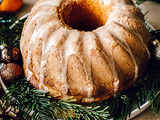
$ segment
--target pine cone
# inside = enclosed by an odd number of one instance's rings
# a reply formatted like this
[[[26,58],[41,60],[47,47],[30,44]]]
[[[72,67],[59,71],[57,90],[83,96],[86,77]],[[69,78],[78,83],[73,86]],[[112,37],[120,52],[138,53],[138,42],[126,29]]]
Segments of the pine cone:
[[[18,116],[16,115],[20,112],[19,111],[15,106],[15,108],[8,104],[9,103],[11,102],[7,101],[2,102],[2,100],[0,100],[0,120],[7,120],[5,119],[10,120],[19,120]]]

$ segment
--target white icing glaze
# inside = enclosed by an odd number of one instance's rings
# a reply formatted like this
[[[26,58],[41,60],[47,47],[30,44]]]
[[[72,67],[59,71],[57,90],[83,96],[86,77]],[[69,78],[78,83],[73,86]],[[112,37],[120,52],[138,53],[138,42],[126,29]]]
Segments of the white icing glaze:
[[[46,70],[46,66],[48,54],[48,51],[44,51],[47,49],[48,45],[47,43],[49,42],[50,44],[49,38],[48,40],[49,34],[48,36],[49,32],[45,33],[47,32],[43,32],[41,33],[43,41],[42,42],[42,54],[41,63],[40,78],[40,82],[43,83],[44,75],[44,71]],[[57,21],[50,21],[52,22],[48,22],[47,28],[44,29],[47,29],[43,31],[49,31],[51,28],[53,32],[54,31],[56,30],[56,29],[60,27],[59,23],[58,25],[57,22]]]
[[[56,29],[56,31],[54,31],[52,35],[48,38],[48,40],[46,44],[46,46],[44,50],[44,53],[43,53],[45,56],[46,62],[47,60],[47,56],[49,51],[52,46],[56,47],[54,48],[58,48],[60,49],[61,59],[62,57],[62,49],[64,44],[66,40],[65,38],[67,37],[64,37],[68,35],[68,33],[67,29],[66,29],[62,27],[58,28],[60,29]],[[61,82],[63,83],[62,87],[62,91],[63,95],[66,95],[68,91],[68,85],[66,81],[66,79],[64,79],[62,80],[62,74],[60,72],[61,76],[58,77],[60,78],[56,78],[61,80],[63,81]],[[61,63],[62,65],[62,60]],[[64,76],[66,76],[65,74]]]
[[[27,67],[25,70],[26,75],[25,75],[28,82],[30,79],[30,78],[33,74]]]
[[[92,49],[96,49],[98,47],[96,41],[97,38],[96,37],[94,33],[90,32],[86,32],[81,35],[83,35],[82,39],[83,47],[83,61],[86,74],[87,73],[86,75],[88,79],[88,97],[92,97],[93,95],[93,85],[92,76],[91,65],[91,61],[90,52]]]
[[[106,59],[107,59],[109,63],[113,74],[114,80],[114,92],[116,93],[118,91],[119,87],[119,80],[115,64],[115,61],[113,57],[113,48],[115,43],[115,39],[112,37],[107,28],[106,27],[103,31],[99,30],[96,31],[97,34],[99,38],[101,45],[102,45],[105,52],[104,54],[106,55]]]
[[[39,17],[44,17],[44,18],[54,13],[44,12],[39,12],[35,15],[34,15],[28,24],[24,32],[24,36],[22,40],[21,39],[21,44],[20,48],[21,52],[24,45],[25,39],[28,33],[27,31],[28,31],[30,27],[33,22],[33,21],[38,20]],[[37,26],[37,28],[38,28],[38,27]]]
[[[141,24],[144,24],[143,21],[134,14],[133,14],[127,10],[127,7],[135,7],[131,5],[120,6],[122,5],[115,5],[114,7],[114,11],[110,14],[109,18],[106,24],[106,26],[112,23],[113,22],[118,23],[122,25],[129,30],[130,30],[130,32],[134,33],[141,41],[147,52],[149,59],[150,57],[150,53],[142,38],[138,32],[137,30],[136,32],[134,28],[130,28],[133,27],[128,25],[130,23],[125,22],[127,23],[123,23],[122,21],[119,21],[118,17],[123,17],[123,21],[126,21],[128,19],[133,19],[133,20],[135,19],[141,21]],[[137,71],[135,75],[135,81],[138,75],[138,66],[136,64],[136,60],[135,62],[134,57],[135,56],[131,55],[134,62],[135,64],[135,70]],[[131,50],[128,51],[130,51],[130,55],[131,54]]]
[[[104,5],[122,5],[120,6],[125,5],[126,5],[125,1],[123,0],[100,0],[103,1]]]
[[[110,14],[108,20],[105,25],[105,26],[109,26],[109,28],[110,32],[116,36],[120,40],[119,43],[125,47],[125,48],[129,53],[135,65],[135,77],[134,79],[135,81],[138,75],[138,66],[136,62],[135,57],[134,57],[132,52],[127,42],[122,38],[121,37],[118,33],[120,33],[117,31],[119,31],[117,27],[113,25],[115,21],[117,21],[116,17],[120,15],[130,16],[131,18],[135,16],[133,15],[129,12],[128,11],[126,12],[125,10],[127,5],[122,6],[118,5],[115,5],[114,7],[114,11]]]
[[[114,83],[114,94],[116,94],[118,92],[119,88],[119,86],[120,80],[118,79],[119,80],[115,80]]]
[[[67,75],[67,68],[69,56],[73,54],[78,54],[78,47],[79,49],[78,45],[77,47],[80,33],[74,30],[75,31],[70,32],[72,31],[68,31],[69,33],[68,37],[67,37],[66,41],[61,49],[62,49],[62,55],[61,53],[62,57],[61,55],[62,59],[62,70],[61,75],[62,79],[62,83],[64,83],[63,87],[64,86],[66,86],[63,91],[63,94],[67,95],[68,90]]]
[[[83,100],[87,103],[89,103],[94,102],[94,98],[86,98]]]
[[[147,47],[142,38],[142,36],[140,36],[140,34],[136,32],[132,31],[141,41],[143,45],[144,46],[146,51],[147,51],[148,57],[149,59],[151,57],[150,53]]]
[[[103,26],[94,31],[95,33],[92,32],[80,32],[76,30],[68,30],[67,28],[63,27],[59,20],[58,15],[57,9],[61,9],[60,7],[63,2],[67,4],[71,1],[77,1],[75,0],[50,0],[41,3],[33,8],[35,10],[42,6],[52,8],[51,13],[47,11],[48,12],[41,11],[34,15],[29,22],[24,32],[24,36],[21,41],[21,47],[20,45],[21,52],[23,49],[25,40],[28,33],[27,32],[34,21],[37,21],[37,23],[42,23],[42,24],[38,25],[34,31],[29,44],[28,56],[26,61],[26,67],[27,69],[25,70],[26,76],[28,81],[33,73],[28,69],[28,68],[31,61],[31,53],[36,39],[41,38],[43,39],[42,46],[42,57],[41,62],[40,79],[40,83],[39,88],[44,88],[48,92],[48,88],[43,84],[44,77],[44,73],[46,69],[46,66],[48,57],[48,53],[51,47],[53,46],[58,49],[60,50],[61,62],[61,66],[62,70],[61,75],[58,79],[61,79],[62,83],[62,92],[65,97],[64,98],[67,96],[68,90],[67,75],[66,77],[67,69],[68,59],[70,55],[75,54],[79,56],[84,66],[84,68],[87,80],[88,86],[85,91],[87,91],[87,98],[85,98],[85,102],[92,102],[94,101],[93,94],[93,87],[91,67],[91,63],[90,52],[92,49],[96,49],[98,46],[96,42],[97,36],[94,34],[96,33],[98,36],[102,45],[104,50],[105,50],[104,54],[108,60],[111,67],[114,78],[114,92],[117,92],[119,88],[119,80],[115,64],[115,61],[113,57],[112,49],[110,50],[108,49],[112,47],[112,44],[113,41],[108,38],[113,36],[110,35],[113,34],[120,40],[115,41],[120,44],[127,50],[131,57],[134,63],[135,67],[135,76],[134,80],[137,78],[138,74],[138,67],[134,56],[127,42],[123,40],[119,33],[118,34],[119,28],[113,23],[118,21],[115,16],[122,15],[128,16],[132,18],[138,18],[134,15],[133,15],[129,12],[125,12],[126,7],[128,6],[125,2],[124,0],[100,0],[98,1],[106,5],[110,5],[109,4],[113,6],[113,12],[110,14],[105,26],[110,27],[105,29],[105,31],[101,30]],[[56,16],[54,21],[50,21],[46,23],[45,24],[39,21],[38,22],[38,18],[40,18],[44,17],[44,20],[51,16],[52,15]],[[50,26],[51,27],[58,29],[56,30],[48,37],[46,32],[49,31]],[[137,33],[135,33],[141,40],[146,49],[149,55],[149,52],[146,46],[143,41],[142,37]],[[82,54],[83,55],[79,54],[81,43],[83,47]],[[80,35],[82,34],[83,36]]]
[[[41,6],[48,6],[59,7],[62,1],[65,1],[63,0],[50,0],[43,2],[33,8],[36,9]]]
[[[109,4],[113,5],[114,3],[114,1],[112,0],[101,0],[101,2],[105,5],[109,5]]]
[[[42,38],[43,40],[43,36],[45,33],[45,31],[43,31],[48,29],[47,25],[49,25],[49,23],[46,23],[42,25],[39,29],[34,31],[32,36],[30,40],[28,54],[26,62],[26,67],[28,68],[29,65],[31,61],[31,55],[34,44],[37,38]]]
[[[44,91],[49,91],[48,86],[47,88],[44,84],[40,83],[39,85],[39,89],[46,90]]]
[[[134,56],[132,52],[128,43],[127,44],[127,40],[126,42],[122,37],[120,33],[121,29],[120,25],[119,27],[117,27],[119,26],[114,23],[113,23],[109,25],[109,30],[114,36],[118,38],[117,41],[118,39],[117,43],[118,41],[126,50],[126,52],[127,50],[130,55],[132,59],[135,66],[135,74],[134,81],[135,81],[138,75],[138,66]]]

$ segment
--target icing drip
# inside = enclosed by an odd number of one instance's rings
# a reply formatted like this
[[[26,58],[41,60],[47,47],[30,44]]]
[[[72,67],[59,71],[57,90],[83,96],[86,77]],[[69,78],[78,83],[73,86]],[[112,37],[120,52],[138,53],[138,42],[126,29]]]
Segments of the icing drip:
[[[66,41],[62,49],[62,80],[65,86],[65,84],[69,84],[67,82],[67,77],[66,72],[67,74],[67,68],[69,56],[73,55],[71,54],[75,54],[77,55],[81,58],[79,54],[79,47],[81,43],[79,39],[80,34],[81,33],[75,30],[73,30],[71,31],[73,32],[69,31],[70,33],[66,40]],[[68,91],[62,91],[65,92],[66,95]]]
[[[94,98],[86,98],[83,100],[87,103],[89,103],[94,102]]]
[[[114,91],[115,93],[118,92],[119,86],[119,80],[115,64],[115,61],[113,57],[113,48],[115,47],[113,47],[115,43],[115,39],[110,35],[112,34],[109,34],[109,32],[107,28],[102,31],[98,31],[98,29],[96,32],[99,38],[99,40],[101,44],[102,45],[105,52],[106,58],[107,58],[111,68],[113,74],[114,80],[114,84],[113,82],[114,86]]]
[[[49,47],[48,43],[51,43],[51,40],[50,42],[48,38],[50,34],[51,31],[52,33],[61,26],[58,24],[56,23],[58,22],[48,22],[47,29],[44,31],[49,31],[47,33],[45,32],[43,36],[42,47],[42,56],[41,63],[40,78],[40,82],[43,83],[44,77],[44,71],[46,71],[46,65],[47,63],[48,51],[46,51],[50,49],[47,47]]]
[[[82,34],[84,36],[80,39],[82,40],[83,50],[83,61],[85,70],[88,83],[88,89],[87,87],[88,91],[88,95],[87,95],[89,98],[93,96],[93,84],[92,77],[91,64],[90,51],[95,48],[97,48],[97,45],[95,39],[96,39],[95,35],[91,32],[86,32]]]
[[[114,4],[114,1],[113,0],[102,0],[104,4],[105,5],[107,5],[112,4],[110,5]]]
[[[33,47],[36,39],[39,38],[43,38],[43,34],[45,34],[45,31],[42,30],[47,30],[47,27],[48,23],[45,24],[43,24],[39,29],[34,31],[32,36],[30,40],[29,46],[27,59],[26,62],[26,68],[28,68],[31,61],[31,56]]]
[[[45,43],[43,44],[45,44],[44,47],[45,45],[43,56],[43,61],[46,61],[47,63],[48,58],[48,54],[50,50],[50,49],[53,45],[56,50],[56,48],[60,50],[61,56],[62,58],[62,48],[66,40],[66,36],[68,35],[68,30],[62,27],[59,28],[59,30],[57,26],[55,30],[53,33],[52,33],[48,39],[49,40]],[[62,74],[60,73],[61,75],[57,78],[55,79],[60,80],[62,81],[62,91],[63,95],[67,95],[68,90],[68,86],[66,80],[67,79],[64,79],[62,80]],[[61,63],[62,65],[62,60]],[[49,67],[51,66],[46,66]],[[58,72],[57,70],[56,72]]]
[[[121,37],[118,33],[119,29],[119,28],[115,26],[117,26],[116,22],[117,22],[119,23],[119,21],[117,21],[116,17],[119,16],[125,15],[126,16],[130,16],[131,18],[135,18],[134,15],[127,11],[126,12],[126,7],[130,5],[125,4],[124,6],[118,5],[120,4],[115,4],[114,9],[115,10],[111,13],[105,26],[108,26],[109,30],[112,34],[118,38],[119,38],[120,41],[118,41],[119,43],[125,47],[125,48],[129,53],[134,63],[135,67],[135,74],[134,81],[135,81],[138,75],[138,66],[134,56],[130,48],[130,47],[126,41],[122,38]],[[145,44],[143,42],[143,44],[145,47],[147,51],[147,48]],[[123,23],[120,23],[121,24],[123,25]],[[149,54],[149,51],[148,52]]]
[[[29,43],[28,56],[27,55],[26,66],[28,70],[28,67],[31,61],[31,52],[33,48],[33,46],[35,42],[35,41],[38,37],[36,36],[39,36],[40,39],[42,37],[43,39],[43,32],[45,35],[45,31],[43,30],[47,29],[47,24],[49,24],[51,23],[47,23],[45,24],[40,24],[43,26],[40,26],[38,25],[35,30],[34,30]],[[24,43],[26,39],[26,37],[28,33],[27,31],[29,30],[30,26],[33,22],[38,20],[38,19],[40,16],[42,20],[42,18],[44,19],[48,18],[46,17],[54,14],[55,14],[55,11],[53,11],[51,12],[53,13],[40,11],[36,14],[35,14],[29,22],[27,27],[26,28],[24,32],[24,36],[22,40],[21,41],[21,47],[20,45],[21,52],[24,45]],[[31,70],[28,74],[29,76],[27,77],[29,81],[29,79],[31,74]],[[57,24],[57,21],[52,22],[55,24]]]
[[[21,39],[21,44],[20,48],[22,52],[22,50],[24,45],[25,39],[28,33],[27,31],[28,31],[31,25],[34,21],[38,20],[39,17],[44,17],[44,18],[48,16],[53,14],[54,13],[44,12],[39,12],[35,15],[34,15],[28,24],[24,32],[24,36],[22,40]],[[38,27],[37,28],[38,30]]]
[[[45,50],[44,54],[47,54],[52,46],[54,46],[58,48],[59,48],[63,45],[60,43],[64,43],[61,41],[64,41],[64,36],[66,36],[67,32],[66,34],[67,30],[68,29],[64,29],[63,27],[60,27],[58,30],[56,27],[56,29],[51,35],[49,38],[49,41],[48,39],[44,52]]]
[[[44,91],[49,91],[48,86],[47,88],[44,84],[40,83],[39,85],[39,89],[46,90]]]
[[[32,76],[33,73],[27,68],[25,69],[26,77],[27,81],[29,81],[31,76]]]
[[[134,81],[135,81],[138,75],[138,66],[134,56],[132,52],[128,43],[126,43],[128,42],[124,40],[119,33],[121,33],[118,31],[122,30],[120,28],[120,26],[116,25],[118,24],[113,23],[109,25],[109,29],[110,33],[114,35],[114,36],[118,38],[117,41],[118,39],[117,43],[118,41],[126,50],[126,52],[127,50],[130,55],[134,63],[135,67],[135,74]]]
[[[146,38],[142,38],[142,37],[139,32],[138,29],[133,27],[134,26],[128,25],[130,24],[126,22],[122,22],[124,21],[127,21],[129,19],[141,21],[141,23],[145,28],[145,25],[141,19],[142,18],[140,18],[128,11],[126,7],[134,7],[130,5],[120,6],[118,5],[114,7],[115,11],[111,14],[108,20],[108,21],[107,25],[111,23],[112,22],[114,22],[122,25],[128,30],[137,36],[141,41],[146,50],[149,57],[150,59],[150,53],[146,45],[143,40],[144,39]],[[119,17],[122,17],[123,18],[123,21],[121,20],[119,20]],[[117,11],[119,12],[116,12]]]
[[[31,61],[31,53],[32,53],[33,45],[34,45],[36,39],[39,37],[39,38],[42,37],[42,34],[39,33],[44,33],[43,29],[44,30],[47,29],[46,25],[48,24],[48,23],[45,24],[41,26],[38,30],[36,30],[33,32],[32,37],[31,36],[30,43],[29,43],[28,56],[27,56],[27,60],[26,60],[26,68],[28,68],[29,65]],[[40,36],[39,36],[40,35]]]
[[[116,4],[117,5],[122,5],[120,6],[125,5],[126,5],[126,1],[122,0],[101,0],[104,4],[105,5],[112,5]]]
[[[51,0],[49,0],[44,2],[43,2],[34,7],[34,9],[36,9],[41,6],[51,6],[56,7],[60,6],[61,2],[63,2],[63,0],[53,0],[55,1]]]
[[[149,49],[148,49],[141,36],[139,36],[141,35],[135,32],[133,32],[141,41],[143,45],[144,46],[146,51],[147,51],[148,56],[149,60],[151,56],[150,55]]]

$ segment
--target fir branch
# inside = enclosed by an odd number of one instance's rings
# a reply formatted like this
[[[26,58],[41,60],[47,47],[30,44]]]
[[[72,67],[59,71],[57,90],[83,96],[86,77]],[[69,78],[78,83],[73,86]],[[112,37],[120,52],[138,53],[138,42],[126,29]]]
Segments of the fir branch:
[[[88,120],[92,119],[96,120],[103,119],[107,119],[107,118],[109,115],[107,109],[108,108],[103,109],[102,110],[100,106],[92,107],[85,107],[81,105],[72,103],[75,100],[71,100],[65,101],[61,100],[57,101],[52,98],[45,93],[48,93],[42,90],[37,90],[31,86],[31,84],[24,78],[12,83],[12,85],[8,88],[9,92],[4,96],[3,95],[3,100],[9,100],[13,101],[10,103],[14,106],[17,106],[19,110],[21,110],[22,113],[24,118],[26,118],[32,111],[32,114],[31,119],[35,120],[44,119],[55,119],[58,117],[56,116],[61,116],[65,119],[72,119],[76,118]]]
[[[154,1],[158,3],[160,3],[160,1],[158,0],[135,0],[137,5],[139,5],[147,1]]]
[[[24,22],[27,19],[25,18],[21,20],[16,21],[18,20],[15,18],[14,14],[11,15],[10,13],[0,12],[0,23],[3,23],[1,24],[0,25],[1,29],[0,30],[0,44],[6,43],[4,44],[10,45],[14,47],[19,48],[19,42],[21,35],[22,30]],[[12,25],[17,21],[17,24],[12,27],[12,29],[10,29],[11,25]]]
[[[136,3],[134,3],[138,6],[144,2],[148,0],[136,0]]]
[[[5,24],[12,25],[17,19],[13,13],[4,12],[0,12],[0,23],[2,23],[4,26],[4,24],[7,25]],[[1,25],[2,24],[0,24],[0,25]]]
[[[160,108],[160,92],[159,90],[154,98],[152,103],[151,106],[153,110],[156,114],[157,115]]]
[[[51,97],[46,95],[46,92],[41,90],[37,90],[34,88],[32,88],[31,84],[24,78],[23,78],[14,83],[8,88],[9,92],[3,97],[3,100],[10,100],[13,102],[11,103],[13,106],[17,106],[19,110],[21,110],[22,113],[24,118],[26,118],[32,111],[33,113],[31,119],[43,119],[45,115],[45,118],[50,119],[55,118],[54,115],[53,109],[50,104],[50,99]]]

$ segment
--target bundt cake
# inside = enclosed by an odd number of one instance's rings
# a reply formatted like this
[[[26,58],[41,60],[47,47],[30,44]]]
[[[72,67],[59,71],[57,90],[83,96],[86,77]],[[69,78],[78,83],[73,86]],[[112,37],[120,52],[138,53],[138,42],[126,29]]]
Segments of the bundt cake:
[[[148,47],[150,36],[148,31],[145,26],[144,20],[144,16],[139,9],[136,8],[131,0],[39,0],[32,9],[24,25],[20,42],[20,47],[23,59],[23,66],[26,79],[36,88],[45,90],[49,92],[51,96],[58,100],[74,99],[79,103],[89,103],[107,99],[119,92],[128,88],[134,84],[137,79],[139,79],[143,72],[150,57]]]

